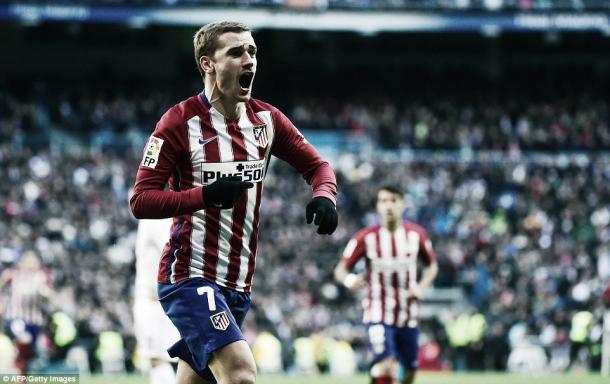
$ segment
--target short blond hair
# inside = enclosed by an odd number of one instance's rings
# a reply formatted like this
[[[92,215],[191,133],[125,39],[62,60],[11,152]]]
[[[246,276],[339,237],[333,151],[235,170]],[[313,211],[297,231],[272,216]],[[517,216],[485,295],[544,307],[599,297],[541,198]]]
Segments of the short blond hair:
[[[203,79],[205,80],[205,73],[200,63],[200,58],[203,56],[212,56],[216,50],[219,36],[227,32],[238,32],[250,31],[250,28],[246,25],[240,22],[230,21],[221,21],[207,24],[199,29],[194,36],[193,40],[195,61],[196,60],[197,67]]]

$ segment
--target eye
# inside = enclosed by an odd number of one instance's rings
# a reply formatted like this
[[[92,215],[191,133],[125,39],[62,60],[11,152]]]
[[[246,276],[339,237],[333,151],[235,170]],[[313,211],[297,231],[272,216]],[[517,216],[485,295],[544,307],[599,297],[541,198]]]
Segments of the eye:
[[[240,47],[236,47],[236,48],[229,49],[227,52],[227,55],[233,57],[237,57],[241,56],[242,52],[241,48]]]

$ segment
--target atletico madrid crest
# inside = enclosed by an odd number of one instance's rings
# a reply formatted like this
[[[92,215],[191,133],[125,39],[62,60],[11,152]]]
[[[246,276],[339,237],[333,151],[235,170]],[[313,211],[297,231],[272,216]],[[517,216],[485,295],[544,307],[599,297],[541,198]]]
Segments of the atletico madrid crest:
[[[263,125],[255,126],[253,128],[254,135],[260,147],[265,148],[268,144],[268,139],[266,126],[264,123]]]
[[[215,314],[212,316],[210,316],[210,319],[214,328],[218,330],[224,331],[228,328],[229,324],[230,323],[227,315],[225,311],[222,311],[222,312]]]

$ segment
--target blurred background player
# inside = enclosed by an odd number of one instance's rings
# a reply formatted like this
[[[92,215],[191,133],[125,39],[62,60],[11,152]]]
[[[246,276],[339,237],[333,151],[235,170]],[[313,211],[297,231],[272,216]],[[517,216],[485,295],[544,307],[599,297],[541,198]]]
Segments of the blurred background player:
[[[172,223],[172,219],[161,219],[157,220],[139,220],[138,227],[135,252],[136,256],[136,274],[134,296],[134,321],[135,335],[137,340],[138,354],[141,360],[143,369],[149,371],[150,384],[170,384],[175,382],[175,373],[170,363],[171,359],[166,350],[174,343],[180,339],[179,333],[164,312],[159,302],[157,294],[157,275],[159,259],[167,240]]]
[[[0,277],[0,291],[4,300],[0,301],[2,313],[8,327],[8,331],[15,345],[17,352],[14,363],[16,369],[21,373],[27,372],[31,363],[36,358],[36,343],[39,335],[47,323],[48,317],[48,302],[52,295],[51,279],[47,271],[43,268],[37,255],[32,251],[26,251],[19,260],[16,268],[10,268],[5,270]]]
[[[306,208],[306,221],[316,225],[318,234],[332,234],[337,227],[336,196],[336,178],[333,170],[283,113],[269,104],[251,98],[252,86],[257,67],[257,48],[248,26],[235,22],[219,22],[205,25],[194,36],[194,55],[205,86],[202,92],[170,108],[161,119],[149,139],[136,179],[134,193],[130,201],[133,214],[139,218],[155,218],[174,217],[171,240],[164,249],[158,276],[160,300],[166,313],[180,332],[182,339],[170,348],[170,356],[178,357],[177,383],[220,382],[224,384],[248,384],[255,382],[256,368],[252,353],[240,329],[250,306],[250,293],[255,266],[262,184],[272,155],[285,160],[295,168],[311,186],[312,197]],[[171,191],[163,191],[169,179]]]
[[[353,292],[366,285],[368,289],[363,302],[364,313],[363,320],[367,327],[369,340],[373,353],[373,359],[370,371],[373,384],[412,384],[417,367],[418,347],[418,303],[438,273],[436,257],[425,230],[416,224],[400,219],[405,208],[402,191],[393,186],[383,186],[377,193],[376,208],[381,220],[380,224],[367,227],[356,233],[346,246],[341,260],[335,269],[335,279]],[[364,277],[350,272],[361,258],[366,262]],[[418,262],[425,264],[421,279],[418,281]]]

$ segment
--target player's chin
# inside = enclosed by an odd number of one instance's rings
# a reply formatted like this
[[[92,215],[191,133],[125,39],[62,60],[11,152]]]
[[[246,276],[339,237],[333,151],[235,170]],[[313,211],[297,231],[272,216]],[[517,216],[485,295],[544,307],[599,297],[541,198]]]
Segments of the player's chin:
[[[241,93],[243,92],[238,93],[237,98],[238,101],[242,102],[246,102],[250,100],[251,98],[251,92],[249,91],[246,93]]]

